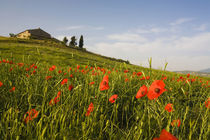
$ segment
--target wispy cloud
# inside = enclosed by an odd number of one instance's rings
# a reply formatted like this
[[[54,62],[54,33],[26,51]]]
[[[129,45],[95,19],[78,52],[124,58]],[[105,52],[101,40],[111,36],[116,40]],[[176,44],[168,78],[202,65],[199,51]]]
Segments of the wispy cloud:
[[[180,18],[175,21],[170,23],[170,25],[174,26],[177,25],[178,25],[188,22],[192,21],[196,18]]]
[[[143,34],[156,33],[160,33],[168,31],[168,29],[166,28],[153,27],[153,28],[146,29],[144,28],[139,28],[135,31],[138,33]]]
[[[148,40],[146,38],[139,35],[140,34],[130,33],[124,33],[122,34],[112,34],[107,36],[107,38],[111,40],[120,41],[129,42],[129,41],[144,42]]]
[[[64,31],[79,30],[102,30],[105,28],[101,26],[95,26],[81,25],[77,25],[75,26],[71,26],[63,27],[56,30],[60,31]]]
[[[158,37],[154,39],[145,38],[143,42],[139,42],[135,39],[128,39],[127,33],[122,34],[121,39],[119,33],[117,36],[111,35],[107,36],[108,41],[94,44],[92,48],[94,48],[94,52],[95,52],[109,56],[123,59],[128,60],[136,64],[143,64],[143,66],[147,66],[147,62],[149,57],[153,57],[153,67],[156,68],[164,67],[164,63],[167,62],[169,63],[168,70],[197,70],[204,69],[210,67],[209,60],[210,62],[210,48],[209,46],[210,42],[209,37],[210,39],[210,32],[206,32],[201,34],[199,33],[189,36],[164,36]],[[135,37],[142,37],[135,33]],[[113,43],[113,39],[115,39],[114,41]]]
[[[202,24],[199,26],[194,28],[194,30],[199,31],[205,31],[207,28],[207,24]]]

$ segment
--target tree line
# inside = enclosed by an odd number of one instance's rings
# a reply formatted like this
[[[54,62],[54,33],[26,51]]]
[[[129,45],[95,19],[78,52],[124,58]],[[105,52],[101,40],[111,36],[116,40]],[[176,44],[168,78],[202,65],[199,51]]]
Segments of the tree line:
[[[75,36],[73,36],[69,39],[71,40],[68,40],[67,37],[64,37],[63,40],[63,44],[64,44],[70,47],[76,47],[83,48],[84,44],[83,35],[81,35],[79,40],[79,44],[77,47],[77,40]],[[71,41],[69,43],[69,45],[67,45],[68,41]]]

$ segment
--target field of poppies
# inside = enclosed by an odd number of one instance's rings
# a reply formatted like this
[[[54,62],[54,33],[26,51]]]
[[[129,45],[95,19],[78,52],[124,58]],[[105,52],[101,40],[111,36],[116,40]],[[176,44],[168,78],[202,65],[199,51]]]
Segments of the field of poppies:
[[[184,140],[188,139],[197,140],[207,140],[210,136],[209,114],[210,102],[210,78],[206,77],[200,77],[189,74],[184,75],[171,72],[152,69],[152,62],[150,61],[150,69],[118,62],[103,58],[98,55],[83,52],[69,48],[52,46],[48,44],[42,44],[38,41],[30,42],[19,40],[0,38],[0,139],[101,139],[112,139],[167,140]]]
[[[126,68],[126,64],[122,64],[122,66],[110,68],[85,65],[72,65],[64,67],[60,67],[55,65],[46,65],[41,63],[33,64],[12,61],[6,58],[1,58],[0,65],[0,139],[143,139],[164,140],[168,139],[173,140],[177,139],[182,140],[190,139],[201,140],[207,140],[210,136],[209,119],[210,97],[209,79],[193,76],[189,74],[185,75],[179,75],[175,73],[169,73],[162,71],[155,71],[151,69],[138,70],[130,68]]]

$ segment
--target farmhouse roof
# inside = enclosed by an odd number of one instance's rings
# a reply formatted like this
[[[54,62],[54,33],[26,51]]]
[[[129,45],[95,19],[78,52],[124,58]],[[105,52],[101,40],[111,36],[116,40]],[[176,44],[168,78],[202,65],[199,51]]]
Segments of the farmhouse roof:
[[[27,31],[33,35],[39,35],[37,36],[42,35],[44,34],[42,33],[49,35],[47,36],[51,36],[51,35],[40,28],[36,28],[38,29],[29,29],[19,33],[18,34],[22,33],[26,31]]]

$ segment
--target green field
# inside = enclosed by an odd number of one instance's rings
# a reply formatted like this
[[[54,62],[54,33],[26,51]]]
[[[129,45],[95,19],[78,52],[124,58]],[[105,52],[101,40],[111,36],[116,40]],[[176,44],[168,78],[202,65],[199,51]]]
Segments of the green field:
[[[209,110],[210,94],[209,77],[199,77],[191,75],[184,75],[165,71],[155,70],[151,68],[145,68],[121,62],[119,60],[102,56],[73,48],[68,48],[61,44],[52,41],[22,40],[0,37],[0,135],[0,139],[91,139],[130,139],[149,140],[160,136],[161,131],[164,129],[180,140],[185,140],[189,139],[196,140],[206,140],[210,137]],[[136,98],[137,93],[143,85],[147,86],[147,95],[141,98]],[[157,80],[161,80],[165,85],[166,91],[161,87],[157,85],[153,92],[151,84]],[[105,84],[109,85],[106,90],[101,91],[100,87],[104,76],[108,76],[108,80]],[[148,99],[150,93],[155,93],[160,94],[155,100]],[[172,104],[173,110],[169,113],[164,107],[168,104]],[[111,96],[117,94],[118,98],[112,103],[109,101]],[[180,120],[181,123],[179,127],[175,123],[172,127],[173,120]],[[53,66],[57,66],[53,69],[49,69]],[[89,107],[92,102],[93,108]],[[73,86],[72,90],[69,86]]]

